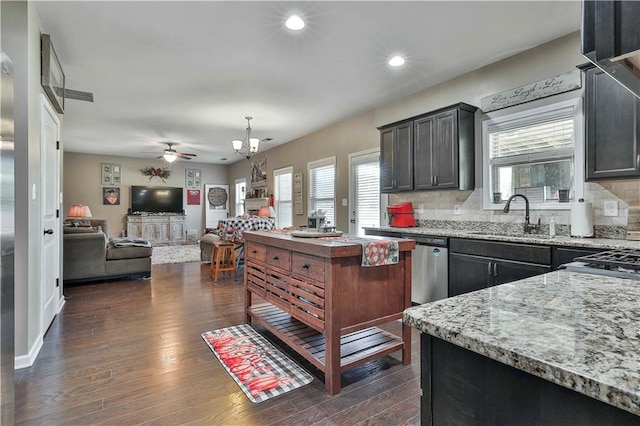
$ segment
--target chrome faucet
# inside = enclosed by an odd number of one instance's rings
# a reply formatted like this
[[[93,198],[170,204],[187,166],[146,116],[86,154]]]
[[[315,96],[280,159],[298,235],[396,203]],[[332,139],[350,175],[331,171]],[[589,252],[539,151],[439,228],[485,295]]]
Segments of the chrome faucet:
[[[503,209],[503,213],[509,213],[510,209],[510,204],[513,199],[517,197],[523,198],[525,202],[525,214],[524,233],[529,234],[535,229],[539,229],[540,225],[540,219],[539,217],[537,225],[530,224],[530,215],[529,200],[525,195],[521,194],[514,194],[508,199],[504,208]]]

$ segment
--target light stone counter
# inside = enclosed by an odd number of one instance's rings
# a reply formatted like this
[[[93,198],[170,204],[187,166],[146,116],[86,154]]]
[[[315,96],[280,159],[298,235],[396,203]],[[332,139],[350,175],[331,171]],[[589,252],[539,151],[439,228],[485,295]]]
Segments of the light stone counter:
[[[413,235],[420,236],[420,235],[441,236],[460,238],[478,239],[494,241],[501,241],[554,246],[580,247],[587,248],[602,248],[603,250],[625,248],[629,248],[640,249],[640,241],[630,241],[622,239],[586,238],[581,238],[566,236],[556,236],[552,238],[547,235],[526,234],[516,235],[493,233],[483,233],[483,229],[473,230],[461,230],[449,229],[416,227],[408,228],[384,227],[377,228],[364,228],[367,230],[388,232],[396,234],[401,234],[409,238]]]
[[[550,273],[469,293],[407,309],[404,313],[404,321],[411,326],[436,337],[635,414],[640,416],[640,281],[561,271]]]

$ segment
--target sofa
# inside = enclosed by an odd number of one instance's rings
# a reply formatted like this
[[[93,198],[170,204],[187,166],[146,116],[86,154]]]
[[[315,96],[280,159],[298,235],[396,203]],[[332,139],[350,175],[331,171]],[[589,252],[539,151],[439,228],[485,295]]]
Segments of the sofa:
[[[131,246],[119,247],[113,242],[117,240],[108,238],[109,227],[107,221],[98,219],[87,219],[78,221],[66,220],[63,227],[63,283],[69,283],[102,280],[117,278],[142,278],[151,276],[151,259],[152,247]]]

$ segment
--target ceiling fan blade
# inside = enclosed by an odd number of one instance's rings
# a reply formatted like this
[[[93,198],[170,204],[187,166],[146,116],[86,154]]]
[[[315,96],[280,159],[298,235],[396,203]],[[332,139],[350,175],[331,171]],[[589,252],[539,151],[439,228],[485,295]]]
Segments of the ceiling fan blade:
[[[189,159],[190,161],[191,157],[198,156],[195,154],[177,153],[176,154],[179,158],[188,159]]]

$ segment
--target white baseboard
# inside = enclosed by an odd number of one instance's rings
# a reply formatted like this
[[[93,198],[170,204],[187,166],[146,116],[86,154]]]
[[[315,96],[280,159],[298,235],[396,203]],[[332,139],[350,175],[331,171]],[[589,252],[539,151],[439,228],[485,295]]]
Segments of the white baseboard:
[[[43,336],[41,333],[37,338],[34,344],[29,351],[28,355],[15,356],[15,370],[31,367],[35,361],[42,347],[43,343]]]

